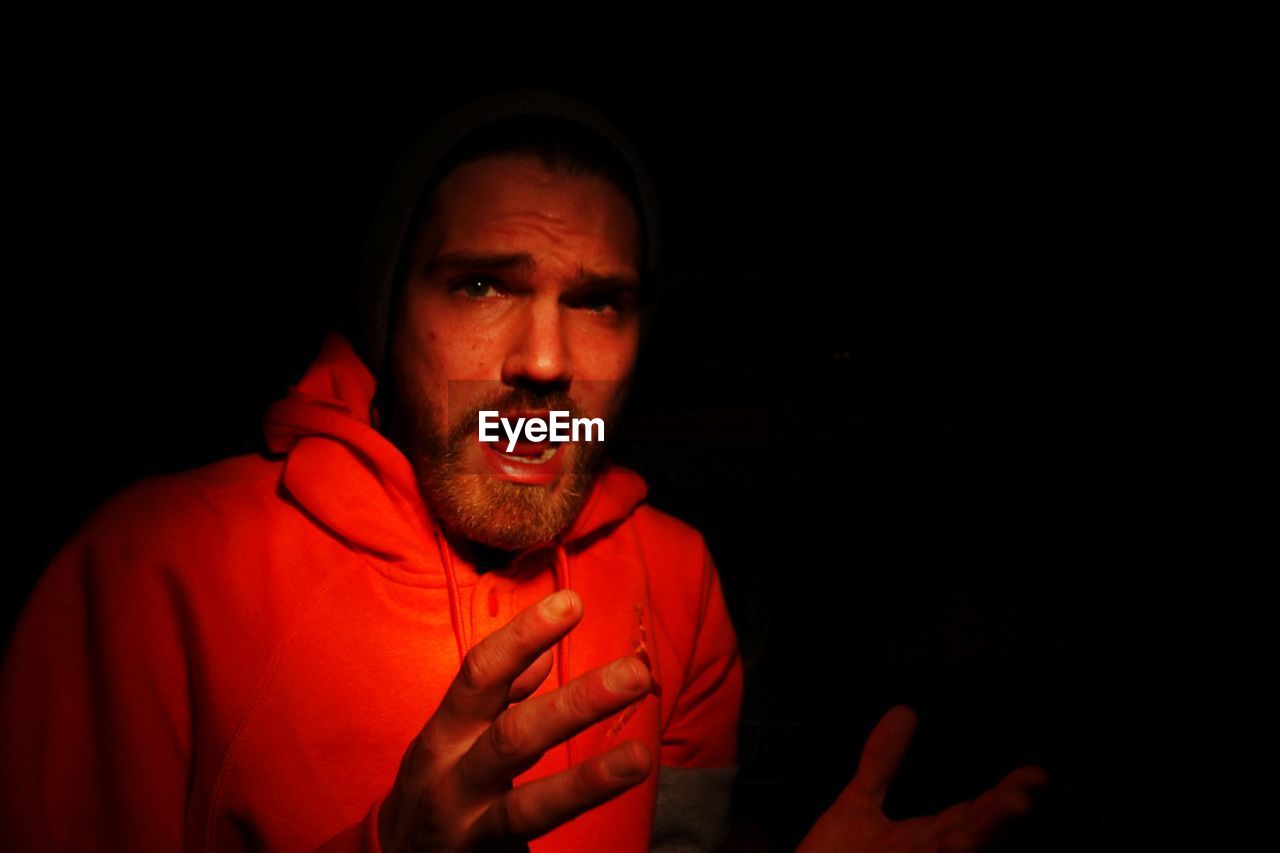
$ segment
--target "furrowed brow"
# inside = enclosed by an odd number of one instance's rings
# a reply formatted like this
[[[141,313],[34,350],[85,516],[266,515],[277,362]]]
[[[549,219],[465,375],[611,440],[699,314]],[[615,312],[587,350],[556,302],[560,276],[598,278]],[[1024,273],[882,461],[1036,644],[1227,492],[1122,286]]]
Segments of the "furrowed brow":
[[[640,282],[638,277],[632,274],[608,275],[594,272],[583,267],[579,267],[573,283],[574,289],[583,291],[594,290],[635,291],[640,290]]]
[[[423,276],[430,277],[442,272],[470,269],[480,269],[500,271],[509,270],[532,271],[536,265],[531,255],[525,253],[491,254],[458,251],[438,254],[428,263],[423,271]]]

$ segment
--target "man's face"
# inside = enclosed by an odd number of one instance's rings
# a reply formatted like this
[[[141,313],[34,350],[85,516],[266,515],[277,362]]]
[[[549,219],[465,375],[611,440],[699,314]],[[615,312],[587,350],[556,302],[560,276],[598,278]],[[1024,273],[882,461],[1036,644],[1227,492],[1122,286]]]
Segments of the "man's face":
[[[567,409],[573,417],[604,417],[607,436],[621,404],[634,366],[639,339],[638,292],[639,227],[628,198],[604,178],[552,174],[533,157],[506,154],[458,166],[439,186],[431,214],[410,247],[411,260],[394,323],[391,354],[395,391],[390,418],[397,439],[414,467],[425,499],[447,526],[471,540],[514,551],[550,541],[576,518],[603,453],[601,442],[524,444],[509,456],[505,431],[499,444],[481,444],[478,439],[478,411],[491,410],[511,419]]]

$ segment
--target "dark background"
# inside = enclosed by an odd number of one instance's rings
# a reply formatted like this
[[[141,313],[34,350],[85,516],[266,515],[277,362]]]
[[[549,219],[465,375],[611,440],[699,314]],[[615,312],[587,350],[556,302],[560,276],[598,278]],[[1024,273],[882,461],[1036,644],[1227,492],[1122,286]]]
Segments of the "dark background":
[[[975,795],[1024,762],[1047,767],[1051,785],[999,850],[1140,849],[1167,827],[1167,788],[1190,739],[1166,720],[1178,701],[1189,594],[1169,578],[1193,542],[1176,517],[1178,476],[1165,467],[1158,401],[1187,374],[1160,274],[1194,262],[1165,230],[1194,177],[1176,177],[1168,132],[1180,124],[1174,81],[1090,76],[1088,64],[991,63],[971,58],[776,73],[755,62],[629,83],[598,68],[512,71],[489,57],[423,64],[258,60],[217,52],[188,61],[180,48],[163,56],[111,56],[17,92],[10,106],[11,202],[20,215],[9,289],[11,427],[18,429],[10,485],[17,500],[2,625],[8,629],[45,562],[91,509],[131,480],[256,449],[263,409],[302,374],[353,277],[366,222],[397,154],[437,112],[471,94],[514,85],[552,86],[592,100],[648,154],[664,205],[672,287],[632,398],[632,423],[617,455],[647,476],[653,502],[704,530],[716,557],[747,665],[736,836],[781,850],[793,845],[853,774],[864,737],[889,706],[906,702],[920,713],[918,734],[887,802],[890,817],[911,817]]]

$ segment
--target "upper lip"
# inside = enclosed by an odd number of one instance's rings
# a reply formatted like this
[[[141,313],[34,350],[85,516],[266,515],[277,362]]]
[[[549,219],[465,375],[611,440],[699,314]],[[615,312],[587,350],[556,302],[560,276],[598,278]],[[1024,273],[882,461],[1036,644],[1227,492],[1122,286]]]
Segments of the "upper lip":
[[[499,411],[499,417],[504,420],[510,422],[513,426],[517,420],[523,418],[526,424],[530,418],[538,418],[549,424],[551,409],[541,409],[539,410]],[[501,434],[497,442],[493,442],[505,447],[509,439],[504,432],[500,430]],[[563,442],[551,440],[549,436],[543,442],[549,445],[556,445]],[[524,425],[521,426],[519,441],[523,443],[525,439]]]
[[[540,410],[528,410],[513,412],[500,412],[499,416],[504,419],[512,421],[523,418],[527,421],[531,418],[536,417],[548,422],[550,418],[550,409],[542,409]]]

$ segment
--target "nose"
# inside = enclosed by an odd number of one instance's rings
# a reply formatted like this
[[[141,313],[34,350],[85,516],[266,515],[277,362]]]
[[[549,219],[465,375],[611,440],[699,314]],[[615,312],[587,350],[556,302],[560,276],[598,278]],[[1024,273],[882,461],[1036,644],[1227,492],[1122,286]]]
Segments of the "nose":
[[[572,362],[565,336],[559,304],[553,299],[533,299],[513,332],[514,337],[503,364],[502,379],[506,385],[531,384],[549,386],[567,386],[573,378]]]

